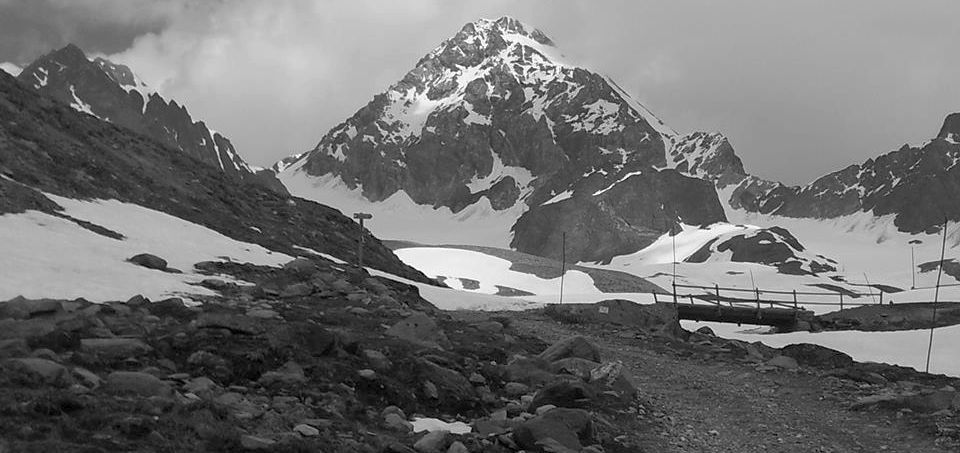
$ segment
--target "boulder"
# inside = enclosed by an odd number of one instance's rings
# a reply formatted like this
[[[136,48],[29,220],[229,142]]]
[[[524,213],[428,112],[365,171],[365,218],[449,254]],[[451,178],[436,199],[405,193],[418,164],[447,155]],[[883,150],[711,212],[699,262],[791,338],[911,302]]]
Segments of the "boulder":
[[[595,440],[592,420],[589,413],[583,410],[563,408],[556,408],[523,423],[514,430],[513,437],[519,447],[534,452],[557,451],[559,450],[548,450],[549,446],[555,444],[578,453],[586,445],[593,444]]]
[[[596,390],[589,385],[581,381],[566,379],[552,382],[541,389],[535,394],[530,409],[534,410],[540,406],[549,405],[560,407],[574,408],[585,407],[597,396]]]
[[[4,302],[0,302],[0,319],[8,318],[15,319],[28,319],[36,316],[47,315],[55,313],[62,309],[61,300],[45,299],[32,300],[19,296]]]
[[[158,270],[166,270],[168,266],[167,261],[157,256],[147,253],[142,253],[129,258],[128,261],[132,263],[146,268]]]
[[[506,376],[507,380],[530,385],[543,384],[556,378],[556,375],[550,372],[550,362],[539,357],[528,358],[524,357],[515,357],[506,365]]]
[[[150,374],[141,372],[114,371],[107,376],[105,386],[109,392],[119,394],[135,394],[141,396],[156,396],[167,397],[172,395],[172,391],[169,384]]]
[[[800,364],[824,369],[841,368],[847,367],[853,364],[853,359],[845,353],[822,346],[813,344],[802,343],[788,345],[781,349],[781,355],[793,358]]]
[[[307,424],[297,424],[293,429],[293,431],[305,437],[315,437],[320,435],[320,431],[316,428]]]
[[[403,417],[403,415],[396,413],[392,412],[388,413],[384,416],[384,425],[391,429],[402,432],[409,432],[413,430],[413,425]]]
[[[778,355],[773,358],[766,363],[770,366],[775,366],[781,368],[791,370],[796,370],[799,366],[796,360],[790,357],[783,355]]]
[[[258,380],[260,384],[265,386],[278,385],[292,385],[301,384],[307,381],[303,368],[297,363],[292,361],[288,361],[280,368],[276,370],[263,373]]]
[[[599,348],[584,337],[580,336],[575,336],[560,341],[551,346],[538,356],[549,362],[554,362],[565,358],[574,357],[590,360],[596,362],[601,362],[601,357]]]
[[[634,398],[637,394],[638,390],[633,378],[629,374],[620,361],[603,364],[590,371],[590,383],[602,388],[611,390],[617,394],[622,402],[628,402]]]
[[[447,444],[451,434],[447,431],[432,431],[429,432],[416,442],[413,447],[417,451],[423,453],[434,453],[441,452]]]
[[[299,257],[284,264],[283,267],[286,270],[291,271],[302,276],[310,276],[318,270],[313,261],[307,258]]]
[[[203,313],[197,320],[197,326],[201,328],[219,328],[226,329],[234,333],[250,335],[254,335],[262,333],[264,329],[259,319],[245,316],[220,313]]]
[[[150,352],[154,349],[141,340],[136,338],[86,338],[81,340],[81,350],[108,359],[120,359],[140,356]]]
[[[16,358],[3,361],[4,369],[9,373],[19,373],[27,384],[33,382],[55,385],[65,385],[69,384],[71,380],[67,369],[63,366],[55,362],[46,359],[38,358]]]
[[[696,330],[696,334],[697,333],[708,336],[715,337],[716,337],[716,335],[712,329],[708,326],[702,326]]]
[[[386,332],[387,335],[403,339],[418,344],[429,346],[438,346],[441,341],[445,340],[445,337],[432,318],[421,312],[417,312],[391,326]]]
[[[551,371],[558,374],[563,373],[573,375],[585,380],[589,380],[592,370],[600,366],[600,363],[590,360],[577,357],[569,357],[553,362],[550,366]]]
[[[429,360],[423,359],[419,359],[418,364],[422,381],[433,383],[438,391],[438,397],[447,402],[471,405],[476,399],[476,393],[473,386],[468,379],[458,372],[441,366]]]

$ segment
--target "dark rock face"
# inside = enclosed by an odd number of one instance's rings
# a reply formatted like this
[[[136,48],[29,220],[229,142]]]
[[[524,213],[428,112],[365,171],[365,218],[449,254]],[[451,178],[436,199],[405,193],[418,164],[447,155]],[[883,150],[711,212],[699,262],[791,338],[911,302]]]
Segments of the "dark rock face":
[[[18,77],[21,82],[78,110],[150,137],[171,148],[180,150],[207,164],[219,169],[232,179],[253,182],[285,194],[285,189],[271,172],[262,172],[251,167],[238,155],[230,140],[210,129],[201,121],[194,121],[186,109],[175,101],[167,101],[142,83],[128,67],[110,62],[102,58],[88,59],[81,49],[71,44],[41,57],[28,66]]]
[[[569,199],[533,206],[519,218],[513,229],[515,235],[510,245],[518,251],[559,259],[561,254],[563,234],[567,237],[566,257],[568,261],[609,261],[613,256],[630,253],[644,248],[665,233],[678,227],[679,223],[704,226],[726,219],[712,184],[703,180],[688,177],[671,170],[660,171],[648,168],[643,170],[626,169],[618,173],[606,176],[595,174],[576,185]]]
[[[726,137],[718,133],[695,132],[678,138],[669,152],[668,159],[668,165],[675,167],[677,171],[714,182],[718,188],[741,182],[747,175],[744,169],[743,164]]]
[[[568,64],[544,34],[508,17],[492,21],[482,20],[469,24],[422,59],[406,76],[325,135],[312,151],[277,163],[276,171],[301,171],[311,176],[337,176],[350,188],[362,187],[362,193],[369,201],[380,201],[402,190],[417,204],[448,207],[455,213],[486,198],[494,211],[517,207],[531,211],[514,226],[514,249],[552,258],[560,256],[560,232],[567,230],[576,249],[571,258],[598,261],[637,250],[676,224],[678,216],[696,223],[724,220],[711,186],[669,171],[662,174],[651,169],[666,167],[666,142],[674,133],[612,81],[587,69]],[[543,205],[565,191],[594,192],[612,184],[625,173],[645,169],[645,174],[595,197],[583,196],[567,202]]]
[[[71,198],[90,198],[111,199],[136,204],[204,226],[234,239],[257,244],[269,249],[293,255],[302,255],[294,246],[306,247],[351,261],[356,255],[359,226],[336,210],[313,202],[290,198],[256,185],[235,183],[217,168],[204,164],[186,153],[169,148],[145,136],[77,112],[73,109],[20,83],[5,73],[0,73],[0,175],[0,190],[18,196],[0,201],[3,212],[20,212],[30,208],[63,216],[58,205],[45,197],[40,191]],[[376,238],[367,237],[364,259],[379,269],[417,281],[430,282],[423,274],[405,265]]]
[[[811,257],[793,235],[781,227],[773,227],[744,233],[726,234],[712,240],[684,260],[693,263],[702,263],[720,255],[730,254],[728,260],[734,262],[746,262],[763,264],[777,267],[779,272],[792,275],[813,274],[837,271],[834,260],[818,255]]]

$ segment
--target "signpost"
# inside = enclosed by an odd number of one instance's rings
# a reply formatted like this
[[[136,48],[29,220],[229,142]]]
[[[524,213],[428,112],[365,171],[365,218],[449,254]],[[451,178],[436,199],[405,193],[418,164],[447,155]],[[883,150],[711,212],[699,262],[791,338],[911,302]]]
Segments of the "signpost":
[[[363,267],[363,247],[365,239],[364,232],[364,219],[372,219],[372,214],[359,212],[353,214],[353,218],[358,219],[360,227],[360,232],[358,246],[358,267],[362,269]]]

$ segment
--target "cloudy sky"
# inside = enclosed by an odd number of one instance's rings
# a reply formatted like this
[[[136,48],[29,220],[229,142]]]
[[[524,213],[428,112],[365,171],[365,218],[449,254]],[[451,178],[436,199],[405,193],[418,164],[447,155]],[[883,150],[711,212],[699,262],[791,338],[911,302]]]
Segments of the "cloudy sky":
[[[553,0],[549,1],[359,0],[331,1],[281,0],[0,0],[0,61],[24,65],[41,54],[72,41],[91,54],[103,54],[127,64],[165,95],[187,105],[192,114],[230,137],[246,160],[263,167],[282,157],[311,148],[328,129],[343,120],[408,71],[419,58],[471,20],[511,15],[546,32],[571,60],[611,76],[678,132],[704,130],[725,132],[752,174],[802,184],[820,175],[935,135],[946,113],[960,111],[960,3],[954,0],[884,1],[869,0],[727,1]]]

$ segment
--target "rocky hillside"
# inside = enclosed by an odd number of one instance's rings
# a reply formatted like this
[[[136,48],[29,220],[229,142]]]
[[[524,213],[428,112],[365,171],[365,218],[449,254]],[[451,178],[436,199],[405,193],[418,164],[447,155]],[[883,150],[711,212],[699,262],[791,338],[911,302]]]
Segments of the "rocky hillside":
[[[465,25],[457,34],[423,57],[405,77],[322,137],[314,150],[285,160],[276,166],[282,181],[299,176],[318,178],[333,175],[374,203],[402,191],[416,204],[449,208],[455,214],[469,206],[484,205],[495,211],[515,209],[517,216],[526,211],[515,226],[512,247],[520,251],[554,257],[560,255],[560,232],[565,229],[576,246],[569,256],[573,260],[604,260],[613,254],[634,251],[683,221],[700,225],[725,220],[715,196],[696,179],[683,177],[667,167],[666,155],[675,134],[607,77],[567,61],[546,34],[505,16],[494,21],[482,20]],[[646,210],[641,213],[629,211],[640,206]],[[594,245],[601,242],[609,244],[599,250]],[[591,219],[589,227],[577,219]]]
[[[937,136],[921,146],[905,145],[897,150],[826,175],[804,186],[789,186],[747,174],[726,138],[718,134],[695,133],[679,141],[671,153],[671,164],[684,173],[714,181],[718,189],[734,186],[727,204],[736,209],[788,217],[827,219],[862,212],[871,212],[877,216],[892,215],[899,230],[908,233],[937,232],[944,219],[960,220],[960,206],[950,201],[960,198],[960,120],[960,114],[951,114],[945,120]]]
[[[302,255],[304,247],[348,260],[355,259],[359,229],[355,222],[333,209],[310,201],[291,198],[253,184],[239,184],[218,168],[204,164],[192,155],[164,145],[147,137],[79,112],[49,96],[44,96],[5,73],[0,73],[0,214],[37,210],[57,215],[61,208],[43,193],[75,199],[112,199],[135,204],[203,226],[235,240],[261,245],[267,249],[292,255]],[[401,262],[375,238],[366,242],[366,262],[385,271],[414,280],[429,282],[422,274]],[[117,235],[101,227],[77,221],[80,226],[108,237]]]
[[[39,58],[24,69],[18,77],[21,82],[80,111],[150,137],[171,148],[178,149],[207,164],[219,169],[232,179],[257,182],[277,191],[285,190],[270,172],[252,167],[245,162],[228,139],[207,127],[203,121],[194,121],[185,107],[172,100],[167,100],[137,77],[130,68],[101,58],[89,59],[80,48],[71,44]]]

